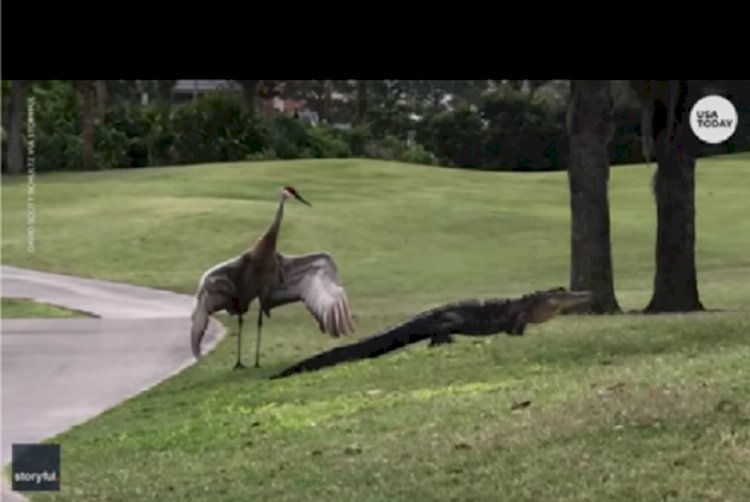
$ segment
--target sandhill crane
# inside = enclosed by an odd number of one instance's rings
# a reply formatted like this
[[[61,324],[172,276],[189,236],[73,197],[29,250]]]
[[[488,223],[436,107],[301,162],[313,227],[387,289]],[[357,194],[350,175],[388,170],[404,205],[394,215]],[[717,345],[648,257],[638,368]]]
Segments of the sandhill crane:
[[[275,250],[285,201],[292,197],[307,205],[312,206],[292,186],[284,186],[281,191],[275,216],[267,230],[252,247],[240,255],[212,267],[203,274],[198,285],[192,315],[191,344],[193,353],[196,358],[200,357],[200,346],[210,315],[221,310],[238,317],[237,361],[234,369],[245,368],[241,361],[241,341],[243,318],[254,299],[260,300],[257,326],[255,367],[260,367],[260,345],[263,315],[269,318],[271,309],[293,302],[302,301],[318,322],[321,332],[337,337],[353,331],[346,293],[338,277],[337,267],[331,256],[325,252],[321,252],[292,256],[282,255]]]

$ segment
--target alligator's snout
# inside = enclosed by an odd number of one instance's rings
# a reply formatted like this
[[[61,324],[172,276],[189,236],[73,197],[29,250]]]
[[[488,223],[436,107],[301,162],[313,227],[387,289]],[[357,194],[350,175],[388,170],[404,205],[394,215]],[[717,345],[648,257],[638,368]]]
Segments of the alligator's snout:
[[[558,315],[565,310],[587,304],[593,299],[593,293],[589,291],[568,291],[563,288],[558,288],[541,294],[536,301],[532,302],[529,320],[532,323],[542,323]]]
[[[561,312],[574,307],[585,305],[594,299],[594,294],[590,291],[565,291],[552,296],[550,300],[553,304],[558,306],[558,311]]]

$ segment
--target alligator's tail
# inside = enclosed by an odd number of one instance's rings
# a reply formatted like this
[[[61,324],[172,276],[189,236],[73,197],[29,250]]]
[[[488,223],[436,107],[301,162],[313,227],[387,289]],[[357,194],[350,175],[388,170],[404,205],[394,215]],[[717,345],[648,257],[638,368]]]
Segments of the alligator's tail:
[[[401,324],[387,329],[378,334],[358,342],[332,349],[301,361],[271,377],[273,379],[281,378],[308,371],[313,371],[345,362],[369,358],[375,358],[405,346],[431,337],[435,333],[425,332],[421,329],[425,315],[422,314]]]

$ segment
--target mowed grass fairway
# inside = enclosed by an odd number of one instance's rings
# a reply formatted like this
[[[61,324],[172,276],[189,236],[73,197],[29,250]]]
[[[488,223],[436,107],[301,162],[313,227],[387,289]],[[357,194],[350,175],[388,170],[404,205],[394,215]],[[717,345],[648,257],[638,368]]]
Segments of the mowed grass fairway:
[[[33,495],[32,500],[110,501],[393,500],[750,500],[750,280],[749,155],[699,161],[696,177],[698,279],[702,302],[713,311],[686,315],[565,316],[527,330],[526,337],[458,338],[456,344],[430,349],[422,343],[383,357],[276,381],[265,379],[287,365],[324,349],[352,341],[326,338],[301,304],[283,307],[264,323],[262,370],[231,371],[237,339],[229,335],[215,351],[179,375],[54,440],[62,444],[62,491],[55,496]],[[364,337],[442,302],[474,297],[512,296],[569,283],[570,214],[566,173],[488,173],[359,160],[316,161],[312,160],[149,169],[94,173],[39,175],[36,180],[36,253],[27,253],[26,179],[3,180],[3,263],[159,287],[192,294],[202,271],[252,245],[272,219],[279,188],[290,183],[313,204],[312,208],[289,201],[279,243],[282,253],[330,252],[338,264],[356,319],[358,337]],[[613,257],[617,295],[623,310],[641,309],[650,298],[654,264],[655,208],[649,187],[652,165],[612,168],[610,186]],[[252,364],[256,311],[253,305],[245,330],[245,362]],[[233,335],[235,319],[224,318]],[[525,401],[531,405],[512,410],[514,404]]]

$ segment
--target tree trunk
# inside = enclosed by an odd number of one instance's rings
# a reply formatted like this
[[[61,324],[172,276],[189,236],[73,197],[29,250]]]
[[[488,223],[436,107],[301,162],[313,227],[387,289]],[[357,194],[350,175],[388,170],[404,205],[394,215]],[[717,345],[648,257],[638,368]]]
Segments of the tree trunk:
[[[571,235],[571,290],[591,290],[595,298],[587,308],[589,312],[602,313],[616,312],[620,310],[615,297],[613,280],[608,199],[609,153],[608,146],[613,136],[612,100],[610,82],[606,80],[590,81],[572,80],[571,85],[571,100],[568,112],[568,128],[570,140],[570,153],[568,173],[572,216]]]
[[[322,112],[320,118],[321,122],[325,121],[329,123],[331,122],[332,93],[333,89],[332,80],[325,80],[324,85],[323,99],[322,108]]]
[[[79,81],[77,85],[82,99],[82,142],[81,146],[82,150],[82,169],[87,171],[95,169],[95,136],[97,105],[96,89],[93,81]]]
[[[654,108],[652,129],[654,133],[654,152],[658,163],[653,185],[657,208],[657,222],[655,260],[656,265],[653,294],[645,310],[649,312],[674,312],[704,310],[698,292],[695,253],[695,159],[696,143],[689,126],[689,106],[687,81],[674,81],[666,87],[668,94],[662,97],[660,107],[654,100],[651,104]],[[674,109],[670,117],[670,105]]]
[[[259,84],[261,80],[236,80],[241,85],[242,89],[241,110],[244,116],[251,118],[255,117],[256,109],[256,104]]]
[[[106,114],[106,106],[108,97],[107,93],[106,80],[95,80],[94,82],[96,101],[96,125],[100,124],[104,121]]]
[[[438,109],[440,105],[442,97],[442,91],[441,86],[437,85],[438,81],[432,80],[431,91],[432,103],[434,110]]]
[[[8,134],[8,174],[20,174],[23,170],[24,159],[22,141],[22,123],[24,114],[23,111],[25,104],[25,97],[27,85],[27,81],[21,80],[14,80],[10,82],[10,99],[9,112],[10,120]]]
[[[355,124],[361,124],[364,120],[367,112],[368,104],[368,97],[367,80],[357,80],[357,113],[356,117]]]

